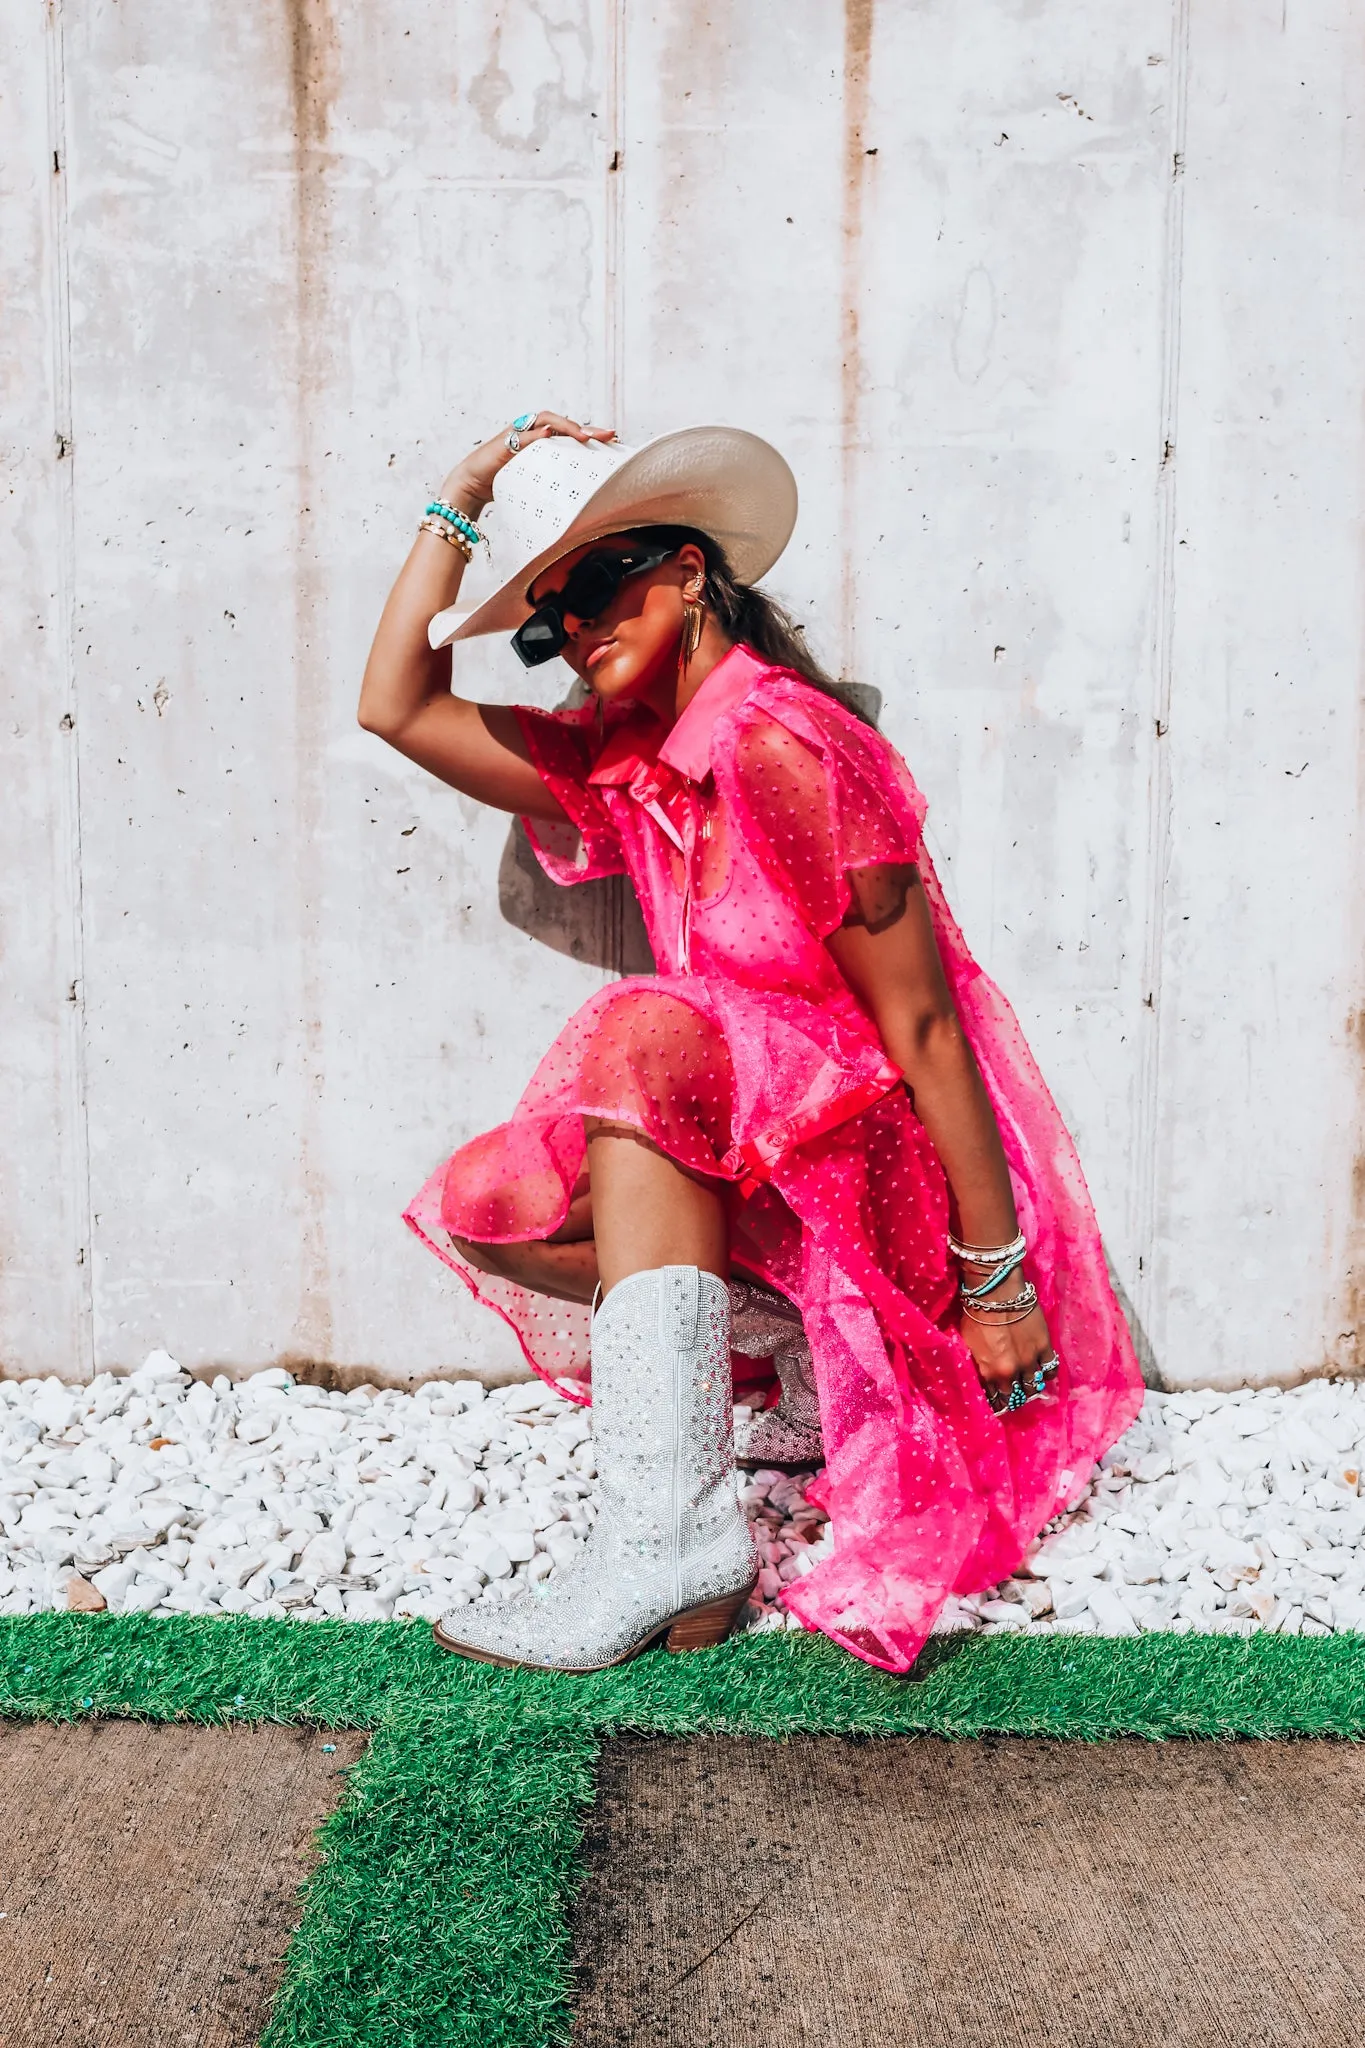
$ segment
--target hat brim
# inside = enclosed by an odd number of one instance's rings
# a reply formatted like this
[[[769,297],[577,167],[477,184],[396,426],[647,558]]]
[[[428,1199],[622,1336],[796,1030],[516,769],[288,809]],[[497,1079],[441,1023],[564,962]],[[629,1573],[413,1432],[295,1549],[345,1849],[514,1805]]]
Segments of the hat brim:
[[[797,515],[797,485],[788,463],[772,445],[746,430],[715,426],[678,429],[648,442],[613,469],[585,500],[557,538],[473,610],[447,609],[431,619],[427,633],[433,650],[461,640],[501,631],[513,633],[531,614],[525,591],[546,568],[583,545],[617,533],[651,525],[685,525],[705,533],[722,546],[738,581],[753,584],[774,565],[789,541]]]

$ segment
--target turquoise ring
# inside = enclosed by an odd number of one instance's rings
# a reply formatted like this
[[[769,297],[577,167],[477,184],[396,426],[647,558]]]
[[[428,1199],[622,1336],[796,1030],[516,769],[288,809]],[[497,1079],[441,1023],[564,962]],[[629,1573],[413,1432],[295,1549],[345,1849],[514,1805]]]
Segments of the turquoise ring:
[[[535,426],[538,416],[538,410],[521,413],[511,424],[513,431],[519,433],[527,431]]]

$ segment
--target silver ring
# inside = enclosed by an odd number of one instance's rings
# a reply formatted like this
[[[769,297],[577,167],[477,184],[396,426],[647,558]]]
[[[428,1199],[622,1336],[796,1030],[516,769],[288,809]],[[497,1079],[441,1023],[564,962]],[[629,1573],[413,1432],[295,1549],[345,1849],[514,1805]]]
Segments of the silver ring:
[[[528,431],[534,428],[538,422],[539,416],[539,410],[527,411],[518,415],[511,424],[512,430],[519,433]]]
[[[516,430],[510,430],[505,439],[505,446],[514,454],[518,453],[522,445],[520,437]]]

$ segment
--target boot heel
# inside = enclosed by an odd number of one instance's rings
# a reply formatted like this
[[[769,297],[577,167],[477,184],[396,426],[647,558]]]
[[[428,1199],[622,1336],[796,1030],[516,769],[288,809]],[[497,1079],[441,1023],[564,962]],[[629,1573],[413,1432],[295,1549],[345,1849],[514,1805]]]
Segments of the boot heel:
[[[669,1628],[665,1643],[666,1650],[673,1653],[715,1646],[726,1639],[752,1590],[752,1586],[678,1616]]]

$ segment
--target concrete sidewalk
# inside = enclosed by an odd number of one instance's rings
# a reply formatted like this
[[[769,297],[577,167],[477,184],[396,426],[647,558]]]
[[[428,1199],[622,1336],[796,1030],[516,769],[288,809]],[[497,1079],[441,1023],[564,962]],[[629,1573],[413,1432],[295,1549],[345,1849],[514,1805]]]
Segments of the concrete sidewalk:
[[[1365,2009],[1365,1750],[1347,1743],[1101,1742],[795,1739],[789,1742],[627,1740],[605,1749],[576,1928],[579,2048],[891,2048],[1356,2048]]]
[[[288,1938],[298,1919],[298,1891],[312,1861],[314,1832],[344,1792],[344,1771],[363,1751],[365,1735],[279,1726],[196,1727],[91,1719],[71,1725],[0,1722],[0,1803],[5,1831],[0,1928],[0,2044],[14,2048],[254,2048],[266,2018]]]

